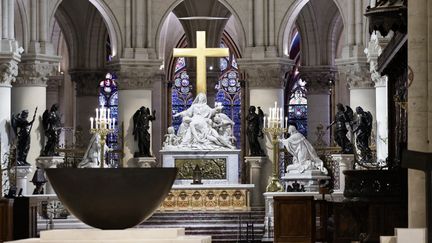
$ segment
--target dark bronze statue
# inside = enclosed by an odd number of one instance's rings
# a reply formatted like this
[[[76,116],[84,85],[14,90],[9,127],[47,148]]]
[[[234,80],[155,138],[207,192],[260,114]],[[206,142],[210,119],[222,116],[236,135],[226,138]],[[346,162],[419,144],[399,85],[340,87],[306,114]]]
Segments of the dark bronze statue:
[[[371,135],[373,119],[373,115],[369,112],[365,112],[360,106],[356,108],[356,115],[357,115],[356,119],[353,123],[353,131],[355,135],[355,146],[357,157],[358,162],[361,164],[368,163],[372,163],[372,153],[369,147],[369,143]]]
[[[143,106],[137,110],[133,116],[134,127],[133,132],[134,137],[135,141],[138,140],[138,146],[139,152],[135,152],[134,157],[151,157],[150,147],[151,139],[149,131],[148,133],[149,125],[150,121],[152,121],[156,119],[155,115],[156,111],[154,109],[152,114],[150,114],[150,109]]]
[[[250,155],[253,156],[265,156],[264,152],[261,148],[258,137],[259,138],[263,138],[263,134],[262,129],[263,124],[264,114],[260,107],[258,107],[258,115],[256,112],[256,107],[254,106],[250,106],[249,108],[249,112],[246,118],[247,122],[247,133],[250,150]]]
[[[352,109],[348,106],[347,105],[345,110],[344,106],[340,103],[336,104],[338,110],[335,116],[335,120],[326,128],[328,129],[332,126],[336,124],[336,128],[334,132],[334,140],[336,141],[337,145],[341,147],[342,149],[341,153],[345,154],[349,154],[353,153],[353,146],[351,142],[349,140],[347,136],[348,131],[347,127],[347,123],[351,123],[353,115],[353,113]]]
[[[43,125],[45,133],[47,140],[46,144],[42,153],[43,156],[55,156],[59,154],[55,151],[55,150],[58,145],[60,132],[61,118],[58,112],[58,104],[53,104],[50,110],[47,109],[44,113],[42,117]]]
[[[24,110],[20,113],[12,115],[11,124],[14,132],[17,137],[17,145],[16,166],[26,166],[30,165],[26,160],[30,147],[30,133],[34,122],[36,117],[37,107],[36,107],[33,118],[30,122],[27,119],[29,114],[28,110]]]
[[[40,194],[44,194],[44,189],[43,187],[44,185],[47,181],[45,177],[45,171],[42,169],[38,167],[37,167],[36,171],[31,181],[35,186],[35,188],[33,192],[33,195]]]

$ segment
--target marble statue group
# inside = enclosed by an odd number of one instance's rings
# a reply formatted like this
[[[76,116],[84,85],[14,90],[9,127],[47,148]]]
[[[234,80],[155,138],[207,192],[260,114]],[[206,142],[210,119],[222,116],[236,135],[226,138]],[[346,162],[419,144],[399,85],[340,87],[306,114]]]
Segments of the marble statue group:
[[[173,127],[168,127],[168,134],[165,135],[164,148],[166,150],[183,150],[187,149],[200,150],[231,149],[235,149],[235,138],[233,134],[233,130],[234,122],[226,115],[222,111],[223,106],[216,106],[214,109],[207,105],[207,96],[203,93],[199,93],[196,97],[191,106],[187,109],[174,115],[174,117],[181,117],[182,121],[176,135]]]

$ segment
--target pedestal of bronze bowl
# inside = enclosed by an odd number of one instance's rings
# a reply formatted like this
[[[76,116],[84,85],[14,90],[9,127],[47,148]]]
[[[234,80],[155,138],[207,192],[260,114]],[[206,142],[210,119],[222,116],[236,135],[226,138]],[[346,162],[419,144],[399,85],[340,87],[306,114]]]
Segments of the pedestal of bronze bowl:
[[[135,226],[149,218],[163,201],[169,192],[176,177],[177,172],[177,168],[108,168],[104,169],[98,168],[55,168],[51,169],[46,169],[47,176],[59,199],[68,210],[75,216],[83,222],[93,227],[103,229],[123,229]]]

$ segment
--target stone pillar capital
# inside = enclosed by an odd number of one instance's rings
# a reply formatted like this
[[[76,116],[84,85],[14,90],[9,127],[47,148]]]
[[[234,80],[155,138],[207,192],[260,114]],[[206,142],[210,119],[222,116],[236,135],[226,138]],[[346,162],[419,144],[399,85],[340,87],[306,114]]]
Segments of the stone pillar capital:
[[[47,82],[47,91],[49,91],[58,92],[60,87],[63,86],[64,79],[64,75],[58,75],[54,76],[49,76]]]
[[[340,62],[338,66],[339,74],[346,77],[347,82],[349,89],[362,89],[373,88],[375,85],[370,76],[370,68],[368,63],[364,60],[361,61],[349,62],[346,63]]]
[[[290,71],[294,65],[293,60],[286,58],[277,58],[255,59],[246,59],[242,58],[237,60],[240,70],[245,72],[245,79],[248,84],[249,88],[272,88],[283,89],[285,85],[285,79],[286,73]]]
[[[307,82],[307,87],[308,93],[329,93],[329,80],[335,80],[337,71],[336,67],[332,66],[301,66],[299,69],[301,79]]]
[[[21,61],[19,65],[19,72],[13,87],[32,86],[40,86],[47,87],[48,76],[53,76],[58,74],[58,64],[61,58],[57,56],[43,55],[32,55],[28,55],[22,56]]]
[[[164,77],[164,72],[162,67],[161,69],[162,61],[160,60],[127,60],[121,59],[116,62],[110,65],[113,70],[117,70],[118,81],[118,86],[120,90],[139,89],[152,89],[155,82],[161,81]]]
[[[77,95],[78,97],[83,96],[97,96],[98,94],[98,85],[101,80],[103,80],[106,74],[106,71],[86,69],[75,69],[69,71],[70,77],[71,75],[71,80],[76,83],[76,89]]]

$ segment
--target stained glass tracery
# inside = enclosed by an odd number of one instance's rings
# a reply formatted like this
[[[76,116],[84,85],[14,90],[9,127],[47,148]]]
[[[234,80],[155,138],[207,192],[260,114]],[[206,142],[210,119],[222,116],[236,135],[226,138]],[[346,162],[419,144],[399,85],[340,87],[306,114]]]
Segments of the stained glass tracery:
[[[219,64],[221,72],[218,83],[216,84],[215,89],[218,91],[215,98],[215,102],[221,103],[224,107],[222,111],[229,117],[234,121],[234,135],[236,139],[236,147],[239,148],[241,143],[241,85],[239,79],[239,73],[237,63],[234,54],[232,54],[228,57],[224,57],[220,58]],[[226,48],[225,42],[221,42],[220,47],[222,48]]]
[[[118,117],[118,107],[119,103],[118,98],[118,88],[116,80],[117,78],[115,74],[108,73],[105,79],[99,83],[99,106],[103,106],[111,110],[111,118],[115,118],[116,122],[114,126],[114,132],[109,134],[106,141],[106,145],[113,150],[117,150],[120,149],[119,139],[118,134],[119,134]],[[120,163],[120,159],[118,154],[108,153],[106,157],[107,163],[112,167],[118,167]]]
[[[183,56],[176,59],[175,68],[175,72],[171,95],[172,105],[172,110],[173,114],[181,112],[189,108],[193,101],[192,89],[193,87],[186,69],[186,60]],[[181,124],[182,119],[181,117],[173,117],[172,124],[176,132]]]
[[[288,113],[288,118],[290,122],[296,124],[298,131],[302,133],[305,136],[307,136],[307,114],[308,110],[307,103],[307,95],[306,82],[300,78],[299,68],[301,64],[301,45],[300,47],[301,39],[300,34],[296,27],[292,33],[292,39],[290,42],[289,56],[295,61],[295,65],[291,71],[288,77],[288,83],[286,93],[287,100],[285,103],[287,107]]]

